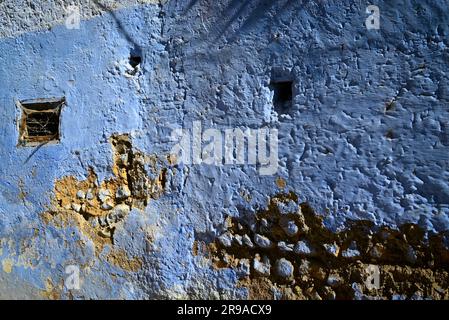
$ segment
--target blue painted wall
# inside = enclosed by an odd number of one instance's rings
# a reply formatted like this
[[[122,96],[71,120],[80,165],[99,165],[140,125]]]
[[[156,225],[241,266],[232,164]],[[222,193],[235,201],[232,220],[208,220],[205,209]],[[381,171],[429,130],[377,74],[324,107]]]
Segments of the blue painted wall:
[[[343,1],[333,4],[317,1],[170,1],[166,3],[131,6],[82,20],[80,29],[69,30],[62,23],[48,29],[0,38],[0,260],[1,296],[37,298],[50,291],[57,291],[63,299],[71,296],[63,285],[65,265],[83,264],[81,290],[71,293],[74,298],[246,297],[246,289],[236,287],[237,277],[231,269],[214,270],[203,258],[192,255],[192,246],[197,234],[220,235],[225,215],[235,216],[265,207],[271,195],[291,190],[325,216],[325,224],[333,230],[344,228],[346,218],[366,219],[393,227],[413,221],[432,233],[449,229],[449,102],[448,75],[449,15],[446,1],[377,1],[381,12],[381,30],[366,30],[365,25],[367,3],[363,1]],[[59,228],[44,223],[40,216],[50,205],[56,180],[68,175],[83,180],[92,166],[101,181],[112,176],[113,155],[109,138],[115,134],[131,134],[134,148],[148,155],[167,156],[174,144],[169,137],[174,128],[192,128],[194,121],[201,121],[204,128],[275,128],[279,130],[279,169],[274,176],[260,176],[255,165],[233,166],[183,165],[169,167],[167,187],[163,196],[151,202],[144,211],[134,209],[117,229],[115,246],[143,259],[144,267],[137,272],[129,272],[111,264],[95,252],[93,244],[74,226]],[[18,100],[66,96],[67,103],[61,113],[61,143],[38,148],[17,147],[20,111],[14,102]],[[274,73],[294,78],[294,100],[288,116],[278,115],[273,109],[270,83]],[[140,51],[143,60],[136,76],[127,75],[129,55]],[[276,182],[280,178],[286,181],[286,188],[280,188]],[[149,249],[145,239],[150,232],[153,238]],[[392,100],[395,108],[385,110]]]

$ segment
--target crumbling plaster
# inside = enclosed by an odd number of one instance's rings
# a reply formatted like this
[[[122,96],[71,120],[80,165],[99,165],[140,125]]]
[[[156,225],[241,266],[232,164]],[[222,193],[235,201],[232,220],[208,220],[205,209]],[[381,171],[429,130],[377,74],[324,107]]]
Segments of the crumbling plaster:
[[[347,219],[368,219],[378,225],[399,226],[407,222],[417,223],[428,232],[440,232],[448,229],[449,200],[448,21],[447,1],[377,1],[381,14],[381,30],[366,30],[365,25],[367,3],[363,1],[171,1],[160,3],[122,4],[109,13],[92,2],[80,6],[83,13],[80,30],[64,27],[61,5],[46,1],[31,2],[7,0],[0,4],[0,153],[0,284],[3,297],[112,298],[246,297],[249,290],[238,285],[235,271],[227,268],[215,270],[204,258],[193,255],[192,246],[198,236],[211,239],[222,234],[224,217],[255,213],[268,205],[270,197],[281,192],[293,191],[322,215],[326,226],[333,231],[344,229]],[[113,177],[113,150],[109,139],[116,134],[129,134],[134,148],[149,156],[167,157],[173,145],[169,135],[174,128],[191,128],[193,121],[201,121],[204,128],[270,127],[279,129],[279,169],[275,176],[260,176],[255,166],[166,165],[167,179],[164,194],[143,208],[134,208],[116,230],[114,244],[96,253],[95,244],[74,224],[58,225],[42,219],[42,214],[51,210],[56,181],[70,175],[81,181],[88,178],[90,167],[94,170],[100,182]],[[18,100],[62,96],[68,101],[61,114],[61,143],[37,148],[17,147],[20,113],[14,102]],[[276,115],[273,110],[269,85],[273,73],[288,74],[294,78],[294,101],[289,115]],[[122,249],[129,258],[140,257],[142,268],[133,273],[107,261],[108,250]],[[68,290],[63,286],[65,265],[81,265],[82,285],[80,290]],[[141,50],[143,61],[137,74],[129,76],[129,52]],[[148,167],[148,174],[158,174]]]

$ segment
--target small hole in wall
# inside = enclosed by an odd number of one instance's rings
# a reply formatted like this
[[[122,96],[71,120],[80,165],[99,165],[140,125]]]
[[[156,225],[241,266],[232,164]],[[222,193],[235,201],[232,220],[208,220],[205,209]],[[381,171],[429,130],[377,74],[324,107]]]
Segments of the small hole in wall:
[[[271,81],[270,87],[273,92],[273,103],[275,111],[279,114],[285,114],[289,113],[292,105],[293,91],[293,81]]]
[[[394,111],[395,107],[396,104],[394,100],[393,100],[389,102],[388,101],[385,105],[385,109],[384,112],[387,113],[392,113],[390,112]]]
[[[129,59],[129,62],[132,67],[135,68],[140,64],[141,64],[142,58],[139,56],[135,56],[131,55]]]
[[[392,140],[396,138],[396,137],[393,130],[389,129],[391,130],[388,130],[386,134],[385,133],[385,137],[389,140]]]
[[[131,68],[126,71],[127,74],[131,76],[135,76],[138,72],[140,70],[140,66],[142,62],[142,53],[141,49],[137,47],[131,50],[128,63]]]
[[[138,47],[131,50],[129,60],[129,64],[134,68],[135,68],[142,63],[142,50]]]
[[[35,146],[42,143],[53,142],[59,141],[60,137],[60,116],[62,107],[65,103],[65,98],[59,99],[46,99],[26,100],[18,102],[18,106],[22,109],[22,115],[19,128],[19,145],[26,146]]]

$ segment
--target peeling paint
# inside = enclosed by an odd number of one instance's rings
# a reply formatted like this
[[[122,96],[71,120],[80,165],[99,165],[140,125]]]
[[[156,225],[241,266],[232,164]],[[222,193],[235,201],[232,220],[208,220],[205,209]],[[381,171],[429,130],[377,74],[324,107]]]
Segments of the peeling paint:
[[[242,4],[232,0],[171,1],[121,0],[108,7],[94,1],[80,0],[80,29],[66,27],[68,1],[7,1],[0,3],[0,200],[0,298],[61,299],[242,299],[246,298],[329,299],[340,298],[447,299],[448,290],[449,162],[448,63],[449,15],[445,1],[378,1],[382,22],[379,30],[366,30],[366,4],[352,1],[248,1]],[[177,129],[192,130],[195,123],[215,130],[271,128],[279,133],[279,156],[277,176],[260,176],[258,165],[185,165],[169,153],[176,143],[170,134]],[[16,102],[66,97],[60,117],[59,141],[32,146],[20,144],[22,112]],[[370,290],[363,280],[370,265],[378,265],[381,274],[380,289]],[[80,290],[66,288],[66,266],[79,266],[81,281]],[[302,215],[291,216],[290,200],[301,208]],[[279,84],[284,82],[285,99],[279,99]],[[240,243],[256,246],[242,251]],[[255,232],[245,223],[256,222]],[[290,219],[280,219],[282,209]]]
[[[128,134],[111,137],[111,144],[114,150],[114,164],[112,170],[114,177],[100,183],[92,167],[89,171],[87,180],[79,181],[73,176],[65,177],[55,182],[55,196],[52,210],[43,214],[43,218],[46,223],[51,222],[62,227],[74,224],[95,243],[98,255],[106,244],[113,245],[113,236],[116,224],[121,222],[134,207],[144,211],[149,199],[157,199],[164,190],[165,169],[161,170],[152,181],[145,170],[145,164],[149,164],[154,169],[157,158],[143,155],[142,153],[134,151]],[[117,251],[110,257],[115,264],[122,265],[123,258],[119,259]],[[127,193],[122,190],[126,189]]]
[[[406,224],[396,230],[383,226],[376,226],[371,221],[363,220],[348,222],[345,230],[334,233],[324,227],[322,220],[307,203],[298,203],[298,196],[292,193],[277,195],[271,199],[266,210],[260,211],[254,216],[227,219],[225,232],[209,245],[209,257],[217,268],[231,267],[241,276],[240,284],[249,288],[251,299],[263,299],[273,295],[273,288],[277,288],[285,299],[352,299],[366,297],[391,299],[395,296],[404,296],[411,299],[416,294],[434,299],[447,299],[449,295],[449,248],[446,244],[449,236],[447,232],[439,234],[427,234],[417,224]],[[370,275],[369,265],[377,266],[383,279],[382,286],[373,290],[365,284]],[[281,260],[292,268],[286,273],[279,269]],[[194,246],[194,254],[198,256],[198,247]]]

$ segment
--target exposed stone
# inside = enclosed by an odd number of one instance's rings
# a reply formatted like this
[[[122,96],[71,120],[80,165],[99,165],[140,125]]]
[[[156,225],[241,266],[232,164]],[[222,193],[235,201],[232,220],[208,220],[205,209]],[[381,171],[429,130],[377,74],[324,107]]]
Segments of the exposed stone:
[[[280,213],[281,214],[283,215],[292,214],[298,211],[298,207],[299,208],[298,204],[291,200],[290,200],[286,202],[280,202],[282,201],[277,202],[277,207]]]
[[[262,248],[269,248],[273,245],[272,244],[271,240],[266,237],[259,234],[255,234],[254,241],[256,244],[257,245]]]
[[[120,165],[125,166],[123,167],[127,167],[129,163],[128,162],[128,153],[122,153],[124,154],[120,154],[119,161],[120,159]]]
[[[239,273],[243,276],[249,276],[250,274],[251,268],[250,264],[250,260],[248,259],[240,259],[239,263],[238,268]]]
[[[232,234],[228,232],[226,232],[218,237],[219,242],[225,247],[230,247],[232,246],[232,242],[233,238]]]
[[[281,241],[280,243],[279,241],[277,245],[280,250],[284,252],[293,252],[294,246],[293,244],[286,244],[285,242]]]
[[[254,246],[254,245],[249,236],[245,234],[244,236],[243,234],[242,240],[244,244],[250,248],[253,248]]]
[[[294,268],[292,263],[286,259],[284,258],[280,258],[282,259],[277,260],[275,264],[275,268],[276,272],[277,275],[283,278],[289,279],[290,278],[293,276]]]
[[[405,295],[394,294],[394,296],[393,294],[391,300],[396,301],[398,301],[407,300],[407,296]]]
[[[243,244],[242,241],[242,236],[240,235],[234,235],[234,239],[233,239],[236,244],[240,246]]]
[[[111,230],[107,229],[100,229],[99,234],[101,236],[105,238],[110,238],[112,234],[111,235]]]
[[[249,224],[249,228],[252,232],[256,232],[257,230],[257,224],[255,223],[251,223]]]
[[[325,244],[323,245],[326,251],[330,254],[336,257],[338,256],[340,249],[338,245],[334,243],[332,244]]]
[[[284,231],[288,236],[293,236],[297,234],[299,229],[298,228],[294,221],[286,219],[281,219],[280,224],[280,225]]]
[[[309,241],[298,241],[294,248],[294,252],[297,254],[309,256],[307,255],[314,255],[315,253],[315,251],[308,242]]]
[[[96,228],[100,226],[99,219],[98,217],[94,217],[96,218],[91,218],[89,221],[91,225],[92,228]]]
[[[347,249],[343,251],[342,252],[342,257],[347,258],[356,258],[360,256],[360,252],[357,250],[351,249]]]
[[[342,282],[342,281],[341,277],[337,274],[330,274],[327,279],[327,284],[331,287],[335,287],[341,284]]]
[[[86,195],[86,199],[90,201],[94,199],[95,198],[94,194],[93,194],[91,189],[89,189]]]
[[[104,217],[97,217],[93,220],[98,222],[96,223],[94,222],[93,221],[92,225],[97,225],[97,224],[101,227],[104,228],[108,226],[106,219],[106,217],[102,216]]]
[[[130,208],[128,205],[124,204],[120,204],[116,206],[112,209],[112,210],[107,216],[107,221],[109,225],[116,223],[122,220],[125,216],[129,214],[130,210]]]
[[[106,211],[111,210],[114,206],[110,199],[102,203],[101,208],[101,209]]]
[[[364,300],[365,296],[366,297],[363,293],[363,289],[361,284],[354,282],[353,284],[352,282],[351,288],[353,289],[354,299],[357,300]]]
[[[232,219],[229,215],[228,218],[227,216],[224,222],[224,228],[229,229],[233,226]]]
[[[123,200],[129,198],[131,196],[131,192],[128,186],[124,185],[119,187],[116,192],[116,198],[119,200]]]
[[[433,238],[433,247],[424,247],[425,243],[419,240],[419,233],[410,233],[418,228],[405,227],[403,234],[390,228],[383,234],[390,234],[380,243],[373,245],[381,235],[381,231],[367,221],[354,222],[349,228],[332,233],[324,227],[321,217],[314,217],[308,209],[306,205],[302,205],[303,216],[295,215],[282,215],[271,207],[259,213],[260,217],[255,217],[256,221],[266,220],[271,227],[262,230],[262,224],[258,223],[254,237],[257,247],[265,253],[265,261],[256,253],[252,270],[255,275],[264,275],[263,279],[271,283],[270,296],[274,295],[271,289],[277,288],[279,298],[295,298],[295,292],[300,292],[301,298],[318,299],[356,299],[391,298],[393,294],[407,292],[408,299],[414,294],[409,290],[412,279],[416,277],[426,284],[423,289],[438,299],[449,296],[448,289],[444,289],[449,278],[448,272],[441,270],[441,263],[447,259],[447,252],[441,253],[441,238]],[[217,250],[214,255],[219,254],[225,266],[239,269],[237,261],[254,253],[249,249],[243,251],[235,240],[230,250]],[[295,236],[301,239],[295,246],[289,243],[290,238],[281,227],[281,220],[294,221],[297,226],[305,225],[302,221],[307,220],[311,231],[306,234],[300,233]],[[371,274],[367,268],[372,264],[379,266],[383,281],[381,289],[368,287],[366,281]],[[236,218],[232,224],[231,233],[246,232],[251,223],[246,221],[244,230],[240,230],[236,227],[240,221]],[[431,249],[435,253],[433,263],[420,261],[425,257],[422,251]],[[373,261],[372,252],[383,251],[378,256],[381,261]],[[251,286],[261,277],[245,279]],[[392,259],[399,259],[400,265],[389,265]],[[242,235],[242,244],[251,239],[246,235]],[[269,261],[273,261],[273,272],[270,272]],[[286,273],[278,271],[284,265]],[[300,257],[293,258],[292,251]],[[300,290],[293,290],[297,285]],[[435,269],[419,269],[423,267]]]
[[[103,203],[107,200],[110,199],[111,195],[110,191],[107,189],[100,189],[99,194],[98,192],[98,197],[101,202]]]
[[[356,258],[360,257],[360,252],[357,248],[357,244],[353,241],[349,247],[349,248],[346,249],[342,251],[342,257],[347,258]]]
[[[76,203],[72,203],[71,207],[72,207],[73,210],[79,213],[81,210],[81,205]]]
[[[79,190],[76,195],[78,199],[85,199],[86,195],[84,191],[80,190]]]
[[[418,291],[415,292],[410,298],[410,300],[425,300],[424,297],[423,293],[422,292],[418,290]]]
[[[264,256],[262,260],[261,260],[259,255],[256,255],[256,256],[253,261],[253,268],[257,274],[264,276],[269,276],[271,272],[271,266],[270,261],[268,257]]]

